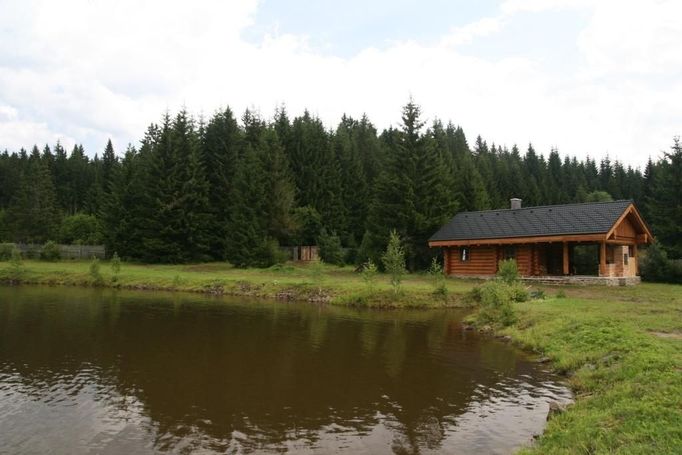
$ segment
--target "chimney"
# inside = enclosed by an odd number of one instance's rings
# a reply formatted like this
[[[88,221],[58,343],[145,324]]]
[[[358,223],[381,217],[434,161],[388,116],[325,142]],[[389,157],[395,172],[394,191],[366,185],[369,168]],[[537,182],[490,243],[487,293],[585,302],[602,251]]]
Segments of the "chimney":
[[[510,199],[511,205],[511,209],[520,209],[522,206],[522,199],[518,198],[512,198]]]

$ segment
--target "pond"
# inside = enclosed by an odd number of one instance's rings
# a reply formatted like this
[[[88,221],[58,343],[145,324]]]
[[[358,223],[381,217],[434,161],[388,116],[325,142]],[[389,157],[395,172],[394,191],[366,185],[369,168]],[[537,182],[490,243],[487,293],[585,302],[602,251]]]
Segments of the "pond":
[[[278,452],[301,453],[511,453],[543,431],[550,401],[569,401],[570,393],[557,377],[512,346],[462,329],[463,312],[456,310],[380,311],[181,294],[25,286],[0,289],[0,453],[245,453]]]

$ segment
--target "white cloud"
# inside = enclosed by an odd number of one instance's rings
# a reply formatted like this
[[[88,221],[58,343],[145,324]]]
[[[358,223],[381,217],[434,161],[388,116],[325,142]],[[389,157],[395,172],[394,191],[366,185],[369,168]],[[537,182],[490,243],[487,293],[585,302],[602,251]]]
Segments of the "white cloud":
[[[99,152],[110,135],[120,153],[128,141],[137,142],[150,122],[158,120],[164,109],[176,110],[183,105],[207,115],[228,103],[238,112],[252,106],[269,115],[277,104],[285,102],[293,115],[307,107],[332,127],[344,112],[357,116],[366,113],[380,128],[399,121],[400,107],[412,93],[427,116],[460,122],[472,141],[477,133],[490,141],[525,146],[530,140],[543,152],[556,145],[562,153],[597,156],[607,154],[634,164],[642,164],[648,155],[668,146],[673,135],[680,133],[682,106],[676,100],[682,99],[680,22],[682,2],[589,2],[510,0],[502,3],[498,17],[488,17],[449,31],[437,43],[397,42],[385,48],[368,48],[346,59],[311,50],[305,37],[288,34],[266,36],[255,45],[240,36],[252,23],[258,2],[178,2],[79,0],[56,2],[33,0],[19,3],[0,0],[0,141],[0,148],[16,149],[36,143],[77,140],[90,144],[89,153]],[[581,64],[563,72],[524,55],[520,48],[511,56],[494,58],[470,55],[463,46],[483,37],[495,40],[518,15],[577,7],[585,11],[587,24],[575,41]]]
[[[501,27],[502,19],[497,17],[487,17],[476,21],[453,29],[441,40],[441,44],[447,46],[455,46],[472,42],[476,38],[489,35],[499,31]]]

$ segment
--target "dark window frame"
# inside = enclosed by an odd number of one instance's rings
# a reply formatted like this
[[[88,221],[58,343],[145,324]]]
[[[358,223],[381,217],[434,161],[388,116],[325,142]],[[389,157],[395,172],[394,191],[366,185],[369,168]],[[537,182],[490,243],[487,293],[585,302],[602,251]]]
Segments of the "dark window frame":
[[[470,260],[470,248],[468,247],[461,247],[460,250],[459,254],[460,262],[469,262]]]

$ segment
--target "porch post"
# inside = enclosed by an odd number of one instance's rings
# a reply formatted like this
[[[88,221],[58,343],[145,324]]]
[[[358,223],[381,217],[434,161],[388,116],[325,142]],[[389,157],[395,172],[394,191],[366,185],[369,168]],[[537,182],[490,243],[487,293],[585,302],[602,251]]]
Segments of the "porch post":
[[[563,275],[569,275],[569,253],[568,242],[563,242]]]
[[[599,275],[602,276],[606,276],[606,244],[603,240],[600,244],[600,255],[599,260],[600,258],[599,269]]]
[[[444,257],[443,271],[445,275],[449,275],[449,263],[450,263],[449,259],[450,247],[445,247],[443,250],[443,259]]]
[[[635,261],[635,275],[639,275],[639,268],[638,251],[638,247],[637,243],[634,243],[633,246],[633,258]]]

